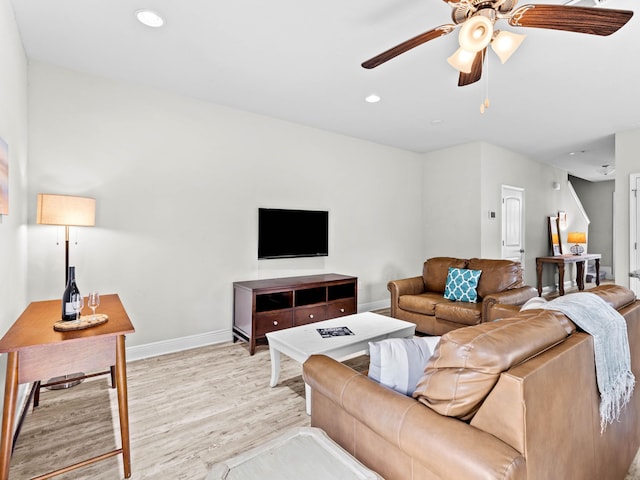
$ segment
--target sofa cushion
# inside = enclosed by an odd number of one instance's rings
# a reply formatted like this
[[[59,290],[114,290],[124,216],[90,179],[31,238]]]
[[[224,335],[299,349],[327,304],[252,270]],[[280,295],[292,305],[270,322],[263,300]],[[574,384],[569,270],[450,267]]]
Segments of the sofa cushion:
[[[442,294],[428,292],[416,295],[403,295],[399,297],[398,306],[403,310],[426,315],[435,315],[435,308],[438,303],[450,302],[444,298]]]
[[[438,342],[441,337],[416,337],[412,338],[392,338],[374,342],[369,342],[369,348],[370,362],[368,376],[379,383],[405,395],[412,395],[419,380],[424,372],[424,368],[432,354]]]
[[[424,376],[419,381],[413,396],[422,403],[443,415],[470,420],[496,383],[501,373],[522,362],[561,342],[570,334],[575,331],[575,325],[559,312],[534,310],[519,313],[517,317],[496,322],[484,323],[470,327],[453,330],[442,336],[437,348],[426,367]]]
[[[473,303],[477,302],[477,292],[476,290],[482,271],[480,270],[463,269],[450,267],[448,270],[448,274],[445,288],[444,297],[449,300]]]
[[[458,268],[465,268],[467,261],[468,260],[449,257],[433,257],[424,262],[423,269],[423,278],[425,286],[425,291],[443,294],[445,289],[448,272],[449,267]]]
[[[635,293],[633,291],[619,285],[611,284],[606,284],[604,285],[597,286],[585,291],[590,292],[599,296],[617,310],[618,310],[634,302],[636,299]]]
[[[490,294],[501,292],[506,290],[520,287],[524,285],[522,269],[520,263],[507,260],[497,259],[487,259],[471,258],[467,264],[467,268],[475,270],[482,270],[482,274],[479,280],[477,290],[478,296],[482,298]]]
[[[440,319],[458,323],[465,325],[475,325],[481,322],[482,307],[481,303],[446,302],[445,302],[439,303],[435,306],[435,316]]]

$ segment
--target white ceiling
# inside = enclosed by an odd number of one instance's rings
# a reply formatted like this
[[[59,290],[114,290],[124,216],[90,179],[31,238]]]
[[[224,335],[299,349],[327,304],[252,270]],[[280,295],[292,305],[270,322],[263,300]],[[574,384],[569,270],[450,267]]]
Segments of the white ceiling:
[[[614,133],[640,127],[640,96],[637,90],[640,77],[640,11],[618,33],[605,37],[541,29],[516,29],[499,20],[499,28],[528,34],[523,44],[504,66],[491,51],[488,66],[480,83],[458,88],[457,73],[445,60],[457,47],[457,31],[418,47],[374,69],[364,70],[360,63],[409,38],[442,24],[451,23],[451,6],[440,0],[228,0],[12,0],[28,58],[114,79],[135,82],[258,113],[417,152],[425,152],[474,141],[485,141],[565,169],[574,175],[590,180],[612,179],[598,172],[604,164],[614,164]],[[133,13],[140,8],[151,8],[165,17],[166,25],[160,29],[147,28],[136,21]],[[609,0],[601,7],[634,10],[638,2],[633,0]],[[479,106],[488,87],[491,107],[480,115]],[[364,97],[375,92],[383,98],[378,104],[366,104]],[[540,3],[563,4],[567,1],[545,0]]]

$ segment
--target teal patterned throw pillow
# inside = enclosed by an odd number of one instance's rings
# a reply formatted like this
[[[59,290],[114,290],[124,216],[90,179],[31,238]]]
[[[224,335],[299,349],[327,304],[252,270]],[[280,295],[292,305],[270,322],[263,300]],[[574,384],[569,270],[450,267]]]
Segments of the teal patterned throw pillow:
[[[444,295],[444,297],[450,300],[473,303],[477,303],[477,286],[482,270],[475,270],[454,268],[450,267],[448,273]]]

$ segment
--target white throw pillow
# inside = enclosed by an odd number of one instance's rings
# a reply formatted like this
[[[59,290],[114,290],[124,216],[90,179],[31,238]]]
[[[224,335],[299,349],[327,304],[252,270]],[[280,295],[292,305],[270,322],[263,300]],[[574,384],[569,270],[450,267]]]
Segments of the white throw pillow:
[[[429,337],[399,338],[386,339],[381,341],[369,343],[370,363],[368,376],[379,383],[408,396],[412,395],[420,378],[424,373],[424,369],[440,339],[439,335]]]

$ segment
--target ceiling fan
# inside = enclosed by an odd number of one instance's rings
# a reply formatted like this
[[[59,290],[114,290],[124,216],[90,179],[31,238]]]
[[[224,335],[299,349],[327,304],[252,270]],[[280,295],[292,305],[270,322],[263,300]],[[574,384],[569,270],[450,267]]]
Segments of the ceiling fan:
[[[560,30],[596,35],[607,36],[615,32],[625,25],[633,15],[633,11],[564,5],[530,4],[515,8],[517,0],[445,0],[453,9],[452,16],[453,24],[442,25],[414,37],[362,63],[363,68],[372,69],[411,49],[449,33],[460,27],[459,38],[460,48],[446,60],[460,72],[458,86],[464,86],[477,82],[481,78],[484,59],[489,45],[504,63],[518,47],[525,36],[494,29],[494,24],[499,20],[506,20],[512,27],[530,27]]]

